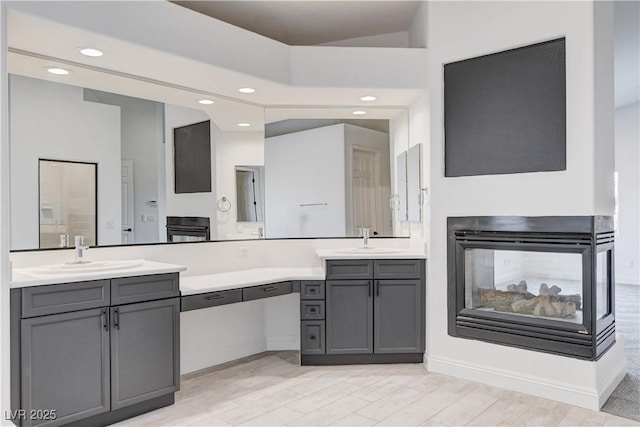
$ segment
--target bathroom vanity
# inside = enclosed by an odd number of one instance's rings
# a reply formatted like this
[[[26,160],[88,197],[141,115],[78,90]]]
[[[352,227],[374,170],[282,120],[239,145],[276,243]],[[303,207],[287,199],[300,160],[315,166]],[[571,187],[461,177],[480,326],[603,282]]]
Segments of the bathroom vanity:
[[[180,383],[180,313],[299,293],[300,359],[303,365],[422,362],[425,348],[425,258],[414,252],[398,250],[392,253],[361,253],[317,251],[323,267],[258,268],[178,278],[181,266],[144,261],[132,262],[94,262],[93,266],[78,267],[80,273],[65,265],[15,270],[11,293],[11,321],[12,415],[18,426],[105,425],[172,404]]]
[[[105,425],[172,404],[180,383],[179,348],[179,318],[180,308],[179,273],[184,267],[145,262],[141,266],[118,271],[117,277],[70,282],[92,273],[70,273],[56,283],[55,273],[13,282],[11,292],[11,377],[12,419],[19,426],[94,425]],[[115,273],[104,270],[93,275],[110,275]]]

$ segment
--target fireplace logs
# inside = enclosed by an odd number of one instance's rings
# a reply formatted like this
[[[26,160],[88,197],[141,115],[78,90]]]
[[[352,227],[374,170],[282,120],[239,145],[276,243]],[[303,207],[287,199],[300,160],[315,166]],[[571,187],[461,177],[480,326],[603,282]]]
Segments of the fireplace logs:
[[[508,285],[507,291],[492,289],[480,289],[480,301],[482,305],[492,308],[498,311],[546,317],[566,318],[575,315],[577,309],[580,309],[581,301],[580,295],[560,295],[561,289],[556,285],[549,287],[547,283],[542,283],[537,296],[528,291],[526,281],[522,280],[517,284]]]

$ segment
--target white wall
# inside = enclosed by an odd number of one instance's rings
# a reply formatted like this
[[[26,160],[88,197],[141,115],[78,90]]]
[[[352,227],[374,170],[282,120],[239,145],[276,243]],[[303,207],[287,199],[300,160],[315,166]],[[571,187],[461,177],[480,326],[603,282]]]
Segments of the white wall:
[[[331,46],[354,47],[378,47],[401,48],[405,48],[409,47],[409,31],[401,31],[399,32],[389,33],[376,35],[359,37],[329,42],[318,44],[318,46]]]
[[[163,104],[152,101],[104,92],[85,89],[85,100],[120,106],[121,116],[121,154],[122,160],[133,160],[134,232],[134,243],[140,243],[159,242],[158,209],[149,205],[148,201],[158,201],[158,196],[165,188],[159,189],[159,182],[164,179],[164,168],[158,169],[158,163],[164,164],[165,148],[163,142]],[[150,216],[155,217],[155,220],[144,220]]]
[[[10,79],[10,97],[11,110],[10,121],[11,165],[11,243],[11,249],[30,249],[38,247],[39,236],[38,175],[38,158],[98,163],[98,241],[100,245],[119,244],[121,240],[120,181],[120,109],[116,107],[83,101],[83,89],[20,76],[12,75]]]
[[[619,201],[618,222],[618,231],[615,244],[615,266],[616,282],[640,285],[640,153],[640,135],[639,131],[640,111],[640,104],[636,103],[615,109],[615,152],[616,170],[618,174],[618,197]]]
[[[418,100],[414,108],[422,112],[429,108],[430,123],[423,123],[421,127],[430,127],[430,149],[424,154],[430,169],[430,240],[427,302],[428,367],[432,370],[473,379],[582,406],[595,407],[604,402],[608,388],[621,379],[623,364],[619,343],[597,363],[506,347],[478,341],[454,338],[447,335],[447,235],[446,218],[451,216],[504,215],[591,215],[612,212],[612,188],[595,184],[598,179],[607,180],[614,174],[611,156],[598,157],[602,150],[612,151],[613,129],[608,124],[612,104],[603,104],[596,109],[596,96],[610,84],[610,70],[597,62],[610,56],[605,47],[612,23],[604,22],[608,11],[596,15],[593,2],[433,2],[428,4],[427,20],[429,99],[428,106]],[[444,178],[443,64],[553,39],[566,36],[567,102],[567,171],[450,178]],[[600,39],[597,53],[594,45],[595,29],[594,22],[598,22]],[[596,68],[601,82],[595,82]]]
[[[217,193],[219,198],[224,196],[228,198],[231,204],[231,210],[225,213],[217,211],[217,234],[219,239],[227,239],[229,234],[242,234],[245,228],[263,227],[265,223],[237,223],[237,200],[236,187],[235,166],[264,166],[264,130],[253,132],[222,132],[216,129],[214,137],[216,153],[216,171]]]
[[[216,124],[211,120],[211,139],[212,191],[207,193],[197,193],[175,194],[174,158],[173,129],[179,127],[205,121],[211,119],[204,111],[166,104],[165,109],[165,154],[166,188],[166,215],[159,219],[160,227],[160,241],[166,240],[166,216],[189,216],[210,217],[210,237],[213,241],[217,238],[216,217],[216,166],[216,142],[214,138],[217,132]]]
[[[345,125],[339,124],[265,139],[265,210],[266,236],[270,238],[291,237],[329,237],[345,235],[345,158],[344,151]],[[300,204],[315,204],[327,202],[327,206],[317,206],[301,207]]]

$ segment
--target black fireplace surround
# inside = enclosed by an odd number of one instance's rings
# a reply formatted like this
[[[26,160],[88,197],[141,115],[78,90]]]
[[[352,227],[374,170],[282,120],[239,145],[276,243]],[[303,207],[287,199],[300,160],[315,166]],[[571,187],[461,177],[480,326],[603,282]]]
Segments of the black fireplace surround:
[[[448,335],[456,337],[479,340],[588,360],[598,360],[615,342],[614,289],[614,230],[612,217],[593,216],[523,217],[517,216],[495,216],[491,217],[448,217]]]

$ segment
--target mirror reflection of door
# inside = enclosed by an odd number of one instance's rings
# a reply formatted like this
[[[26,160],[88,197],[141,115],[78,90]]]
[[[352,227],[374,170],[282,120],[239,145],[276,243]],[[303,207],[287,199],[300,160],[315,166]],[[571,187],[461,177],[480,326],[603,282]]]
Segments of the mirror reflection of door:
[[[242,222],[262,222],[264,217],[263,208],[263,189],[261,177],[263,173],[264,167],[260,166],[236,166],[236,186],[237,208],[237,221]]]
[[[351,168],[352,196],[352,205],[354,233],[361,228],[369,228],[371,236],[380,235],[388,235],[389,231],[386,226],[385,211],[384,197],[388,191],[388,185],[381,185],[382,175],[380,157],[384,155],[384,151],[369,147],[360,147],[352,145]]]
[[[121,216],[122,232],[122,244],[129,244],[134,242],[134,220],[135,216],[134,211],[134,201],[133,168],[133,160],[121,160],[121,206],[122,212]]]
[[[63,246],[61,236],[68,236],[67,246],[73,246],[74,236],[81,235],[85,237],[85,245],[95,246],[97,239],[97,201],[96,197],[97,181],[97,164],[77,162],[39,159],[39,248],[53,248]]]

